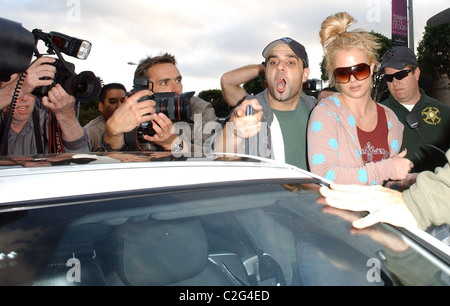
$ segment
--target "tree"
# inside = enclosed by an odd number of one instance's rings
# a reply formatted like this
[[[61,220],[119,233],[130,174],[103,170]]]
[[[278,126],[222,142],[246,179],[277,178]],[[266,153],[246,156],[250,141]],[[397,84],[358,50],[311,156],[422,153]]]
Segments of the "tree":
[[[244,88],[247,93],[255,95],[265,90],[265,75],[261,75],[256,78],[244,84]]]
[[[198,96],[200,98],[206,101],[211,103],[215,111],[217,117],[222,118],[226,117],[230,114],[230,109],[228,105],[224,99],[222,93],[222,91],[218,89],[211,89],[209,90],[201,91]]]
[[[373,86],[372,97],[375,101],[379,102],[385,100],[388,96],[389,90],[386,82],[382,77],[382,75],[376,72],[373,77]],[[378,38],[378,40],[381,46],[377,53],[378,53],[378,60],[381,62],[382,57],[388,50],[392,48],[392,40],[381,34],[371,31],[370,33]]]
[[[450,86],[444,80],[443,75],[450,76],[450,45],[448,42],[450,38],[450,23],[449,23],[434,27],[425,26],[425,30],[423,38],[419,43],[417,50],[418,60],[418,65],[424,77],[431,80],[439,79],[444,84],[447,89]]]
[[[82,126],[86,125],[88,122],[100,115],[100,113],[98,110],[98,105],[99,99],[97,96],[95,99],[84,103],[78,102],[79,104],[79,111],[78,115],[79,121],[81,125]]]

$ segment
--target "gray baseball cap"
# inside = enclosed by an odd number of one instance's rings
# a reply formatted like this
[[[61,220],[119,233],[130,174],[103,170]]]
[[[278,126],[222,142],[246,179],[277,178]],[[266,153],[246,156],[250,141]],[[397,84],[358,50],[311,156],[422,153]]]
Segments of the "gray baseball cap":
[[[284,44],[288,45],[297,56],[303,60],[304,64],[304,68],[305,68],[309,66],[308,56],[305,47],[301,44],[291,38],[287,37],[283,37],[285,38],[278,39],[272,42],[268,45],[266,47],[263,51],[262,54],[266,61],[267,61],[268,58],[271,52],[275,47],[279,45]]]
[[[417,60],[413,52],[410,48],[401,46],[396,46],[389,50],[383,55],[380,70],[380,72],[383,72],[385,67],[393,68],[397,70],[402,70],[408,65],[412,65],[417,66]]]

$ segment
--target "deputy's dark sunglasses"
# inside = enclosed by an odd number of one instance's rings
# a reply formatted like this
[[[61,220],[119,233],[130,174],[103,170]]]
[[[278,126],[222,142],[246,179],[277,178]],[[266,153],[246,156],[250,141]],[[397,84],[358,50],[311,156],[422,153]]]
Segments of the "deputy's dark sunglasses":
[[[365,63],[361,63],[354,66],[348,67],[340,67],[335,69],[334,74],[336,81],[339,83],[345,84],[349,82],[352,75],[358,80],[361,81],[369,77],[370,75],[370,66]]]
[[[404,78],[408,76],[408,74],[416,69],[416,67],[413,67],[413,68],[406,70],[402,70],[397,72],[393,74],[384,74],[383,77],[387,82],[392,82],[394,77],[398,80],[402,80]]]

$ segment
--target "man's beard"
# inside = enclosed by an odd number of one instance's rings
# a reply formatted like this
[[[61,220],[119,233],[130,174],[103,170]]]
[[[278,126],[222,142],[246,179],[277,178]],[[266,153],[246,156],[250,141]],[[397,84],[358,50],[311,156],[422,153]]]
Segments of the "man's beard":
[[[288,102],[294,98],[294,97],[300,93],[300,90],[294,92],[287,90],[282,93],[279,93],[276,89],[275,87],[271,89],[269,87],[268,91],[269,95],[276,101],[282,103]]]

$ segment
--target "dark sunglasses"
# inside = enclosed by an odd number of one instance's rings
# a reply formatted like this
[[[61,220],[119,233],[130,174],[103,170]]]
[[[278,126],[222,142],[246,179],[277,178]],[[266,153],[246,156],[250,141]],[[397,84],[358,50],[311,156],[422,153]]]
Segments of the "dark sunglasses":
[[[339,83],[345,84],[349,82],[352,75],[359,81],[361,81],[369,77],[370,75],[370,68],[369,64],[361,63],[351,67],[340,67],[335,69],[334,74],[336,81]]]
[[[404,78],[408,76],[408,74],[416,69],[416,67],[413,67],[413,68],[406,70],[399,71],[393,74],[384,74],[383,77],[387,82],[392,82],[394,77],[398,80],[402,80]]]

